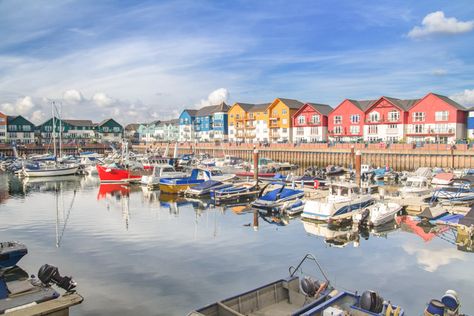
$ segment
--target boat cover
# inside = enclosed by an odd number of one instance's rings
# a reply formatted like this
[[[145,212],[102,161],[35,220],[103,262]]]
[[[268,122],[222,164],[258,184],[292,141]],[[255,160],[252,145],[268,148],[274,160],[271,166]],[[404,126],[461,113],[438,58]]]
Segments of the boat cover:
[[[454,176],[454,174],[452,173],[446,173],[442,172],[444,173],[438,173],[434,178],[441,180],[449,181],[453,180]]]
[[[276,200],[287,198],[301,193],[304,192],[300,190],[296,190],[285,188],[279,188],[271,191],[260,197],[260,200],[269,201],[278,201]]]
[[[468,227],[472,225],[474,225],[474,207],[472,207],[468,213],[463,218],[459,220],[459,224],[464,225]]]
[[[204,182],[197,185],[193,187],[193,190],[200,191],[200,190],[204,190],[217,186],[222,185],[223,183],[219,181],[212,180],[208,180]]]
[[[432,176],[432,172],[430,168],[424,167],[420,167],[415,171],[415,175],[429,178]]]

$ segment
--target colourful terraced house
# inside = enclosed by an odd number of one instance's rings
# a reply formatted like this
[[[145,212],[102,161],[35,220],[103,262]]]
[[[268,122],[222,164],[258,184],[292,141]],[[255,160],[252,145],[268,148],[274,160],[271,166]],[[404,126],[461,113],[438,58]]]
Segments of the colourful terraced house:
[[[269,106],[267,109],[268,113],[268,119],[267,123],[269,130],[269,138],[270,142],[293,142],[293,123],[292,118],[294,115],[304,104],[298,100],[281,98],[276,98]]]
[[[184,109],[180,115],[179,120],[179,140],[182,141],[194,141],[195,139],[195,122],[197,110],[191,109]]]
[[[18,116],[7,116],[7,137],[6,141],[9,143],[25,144],[34,143],[35,141],[35,125],[31,122],[19,114]]]
[[[228,116],[229,118],[229,140],[233,142],[244,142],[249,143],[268,142],[268,114],[267,109],[270,103],[258,104],[243,103],[237,102],[229,110]]]
[[[365,121],[363,134],[365,142],[366,141],[398,142],[405,138],[405,132],[408,119],[408,110],[420,99],[411,99],[405,100],[383,96],[365,110]]]
[[[294,141],[298,143],[301,142],[311,143],[318,142],[327,141],[328,121],[328,116],[332,109],[329,105],[314,103],[305,103],[299,110],[294,113],[292,118],[293,122],[293,129]]]
[[[432,93],[428,93],[427,95],[413,105],[408,111],[406,134],[408,142],[427,141],[445,143],[452,143],[459,139],[463,139],[467,137],[467,132],[466,125],[468,118],[468,110],[464,107],[448,97],[441,95]]]
[[[0,143],[6,143],[7,141],[7,122],[8,116],[5,114],[1,112],[0,113]]]
[[[42,143],[51,143],[53,136],[53,124],[55,127],[55,136],[58,140],[60,135],[63,142],[75,142],[88,141],[95,140],[95,124],[90,120],[80,120],[60,119],[55,117],[49,119],[40,125],[38,127],[39,136]]]
[[[123,126],[113,119],[112,118],[108,118],[97,124],[95,124],[95,137],[98,141],[105,142],[119,142],[123,140],[124,134],[124,130]]]

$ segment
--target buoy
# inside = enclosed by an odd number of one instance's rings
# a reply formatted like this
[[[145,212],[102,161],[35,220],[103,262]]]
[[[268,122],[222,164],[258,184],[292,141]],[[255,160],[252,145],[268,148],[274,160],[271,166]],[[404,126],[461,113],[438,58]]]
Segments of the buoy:
[[[314,189],[318,189],[319,187],[319,181],[318,180],[314,180]]]

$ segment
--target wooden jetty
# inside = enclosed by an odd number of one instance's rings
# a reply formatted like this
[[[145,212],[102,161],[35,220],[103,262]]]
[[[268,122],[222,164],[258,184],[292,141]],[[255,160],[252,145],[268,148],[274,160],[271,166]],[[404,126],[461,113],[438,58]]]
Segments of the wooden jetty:
[[[70,294],[65,294],[56,299],[51,300],[47,301],[14,311],[8,313],[9,316],[30,316],[34,315],[43,316],[69,316],[69,308],[75,305],[82,303],[83,297],[75,292]]]

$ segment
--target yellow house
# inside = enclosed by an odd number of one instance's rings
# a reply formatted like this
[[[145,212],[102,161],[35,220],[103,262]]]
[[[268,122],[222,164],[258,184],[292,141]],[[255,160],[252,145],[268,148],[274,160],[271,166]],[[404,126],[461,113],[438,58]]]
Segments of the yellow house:
[[[267,123],[269,130],[269,136],[270,142],[293,142],[293,124],[292,120],[293,114],[297,112],[304,104],[298,100],[281,98],[276,98],[269,106],[267,109],[268,113],[268,119]]]
[[[267,125],[268,117],[267,109],[270,103],[260,104],[253,104],[237,102],[228,110],[229,130],[229,140],[235,142],[246,142],[248,143],[269,141],[268,133],[269,133]]]

